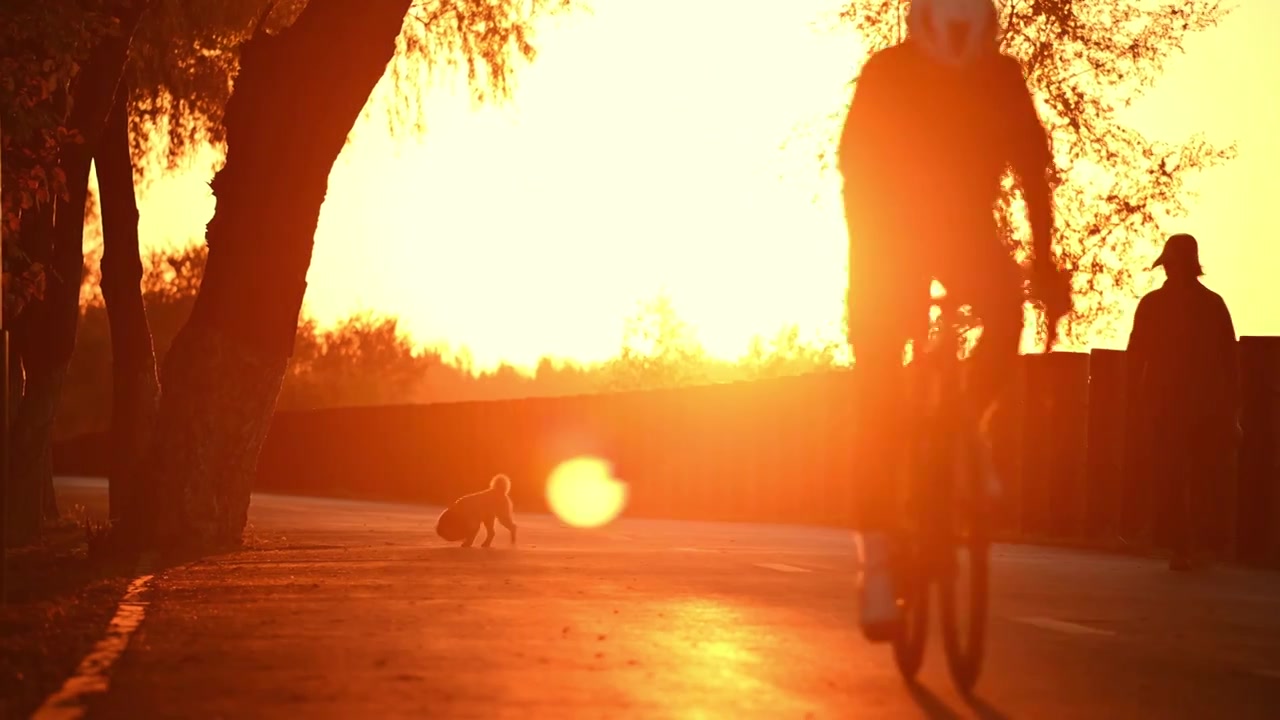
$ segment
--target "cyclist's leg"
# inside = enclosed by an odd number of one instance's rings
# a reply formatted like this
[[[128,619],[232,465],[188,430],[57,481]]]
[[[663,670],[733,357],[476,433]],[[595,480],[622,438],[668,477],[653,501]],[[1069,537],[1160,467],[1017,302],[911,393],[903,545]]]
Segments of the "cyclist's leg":
[[[1023,272],[993,230],[964,248],[969,251],[959,262],[950,263],[942,282],[959,301],[970,305],[982,324],[982,336],[971,354],[966,381],[966,391],[975,422],[988,415],[1001,401],[1014,373],[1023,326]],[[982,438],[984,449],[989,452],[989,438]],[[990,457],[984,459],[990,472]]]
[[[890,568],[890,539],[896,525],[896,489],[901,462],[905,420],[903,351],[914,325],[927,321],[929,276],[916,257],[895,246],[882,253],[863,247],[852,262],[848,306],[849,337],[855,358],[856,414],[854,528],[858,533],[861,562],[861,621],[865,635],[872,641],[891,640],[897,628],[898,612]]]

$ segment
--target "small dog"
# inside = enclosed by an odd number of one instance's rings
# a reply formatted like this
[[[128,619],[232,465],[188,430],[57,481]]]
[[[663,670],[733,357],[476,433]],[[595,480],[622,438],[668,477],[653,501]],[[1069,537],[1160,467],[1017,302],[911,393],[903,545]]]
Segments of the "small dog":
[[[513,506],[509,496],[511,481],[506,475],[500,474],[493,477],[487,490],[465,495],[456,500],[442,513],[437,522],[436,531],[440,538],[450,542],[462,541],[462,547],[471,547],[482,524],[486,530],[486,537],[481,547],[490,547],[495,534],[494,525],[495,519],[510,531],[511,543],[515,545],[517,528],[513,518]]]

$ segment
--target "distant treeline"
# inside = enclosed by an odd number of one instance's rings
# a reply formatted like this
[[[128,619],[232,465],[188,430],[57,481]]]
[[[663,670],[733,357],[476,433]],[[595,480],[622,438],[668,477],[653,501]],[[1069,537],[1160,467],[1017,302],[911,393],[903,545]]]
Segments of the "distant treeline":
[[[312,317],[302,317],[291,365],[280,396],[279,409],[294,410],[347,406],[445,402],[585,394],[607,391],[648,389],[802,374],[836,366],[839,347],[804,343],[795,328],[785,329],[771,340],[759,339],[745,357],[735,363],[711,358],[665,297],[646,302],[626,324],[618,354],[608,362],[584,365],[542,359],[532,376],[506,364],[481,373],[434,350],[418,348],[393,317],[355,314],[331,328],[321,329]],[[97,252],[88,255],[77,344],[58,415],[56,434],[60,439],[109,427],[111,395],[111,343],[106,310],[98,286]],[[208,250],[201,244],[174,251],[152,253],[144,262],[143,292],[157,356],[160,362],[193,307]]]

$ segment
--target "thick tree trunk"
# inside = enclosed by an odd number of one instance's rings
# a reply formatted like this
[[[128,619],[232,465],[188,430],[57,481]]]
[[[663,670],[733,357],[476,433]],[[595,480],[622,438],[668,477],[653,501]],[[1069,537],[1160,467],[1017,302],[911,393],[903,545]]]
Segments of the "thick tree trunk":
[[[109,512],[113,523],[145,509],[145,497],[140,494],[140,468],[158,408],[160,390],[152,337],[142,293],[141,282],[143,274],[138,229],[139,218],[128,128],[128,87],[121,83],[95,157],[98,176],[104,240],[101,286],[109,322],[112,353],[112,387],[111,454],[109,472]]]
[[[353,125],[391,58],[411,0],[312,0],[291,27],[274,37],[260,32],[242,49],[241,66],[225,115],[228,160],[212,182],[218,208],[206,231],[209,253],[204,277],[191,317],[176,338],[163,364],[161,405],[146,472],[147,483],[162,499],[154,527],[165,546],[184,541],[201,548],[239,543],[246,520],[252,480],[294,342],[319,213],[326,194],[329,173]]]

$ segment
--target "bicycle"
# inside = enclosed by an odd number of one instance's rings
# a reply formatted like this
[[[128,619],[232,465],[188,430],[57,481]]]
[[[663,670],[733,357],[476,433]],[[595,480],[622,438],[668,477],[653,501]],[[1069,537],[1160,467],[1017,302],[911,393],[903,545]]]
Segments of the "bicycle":
[[[922,664],[928,632],[931,586],[937,587],[941,634],[950,676],[962,694],[971,694],[981,673],[985,656],[989,601],[990,559],[990,516],[992,501],[998,491],[983,474],[976,431],[979,420],[963,406],[964,376],[961,354],[970,325],[956,302],[945,296],[934,299],[940,313],[931,337],[925,333],[912,343],[913,355],[908,369],[913,415],[917,420],[908,444],[908,473],[906,512],[899,545],[898,568],[902,625],[893,645],[896,664],[904,678],[913,682]],[[1068,312],[1070,296],[1057,293],[1043,306],[1047,320],[1046,353],[1056,343],[1058,323]],[[959,551],[967,553],[967,573],[960,572]],[[967,594],[957,588],[962,574],[967,580]],[[961,599],[968,600],[967,613],[960,608]]]
[[[931,589],[936,586],[942,639],[950,675],[961,693],[971,693],[981,672],[985,650],[990,567],[988,519],[990,495],[980,471],[971,417],[962,407],[963,367],[960,355],[968,328],[962,324],[960,308],[943,298],[934,300],[942,311],[932,337],[912,343],[913,355],[908,370],[917,422],[909,439],[907,498],[897,560],[902,623],[893,647],[896,664],[905,679],[913,682],[922,664],[928,633]],[[959,551],[967,551],[967,573],[962,571]],[[967,593],[959,590],[960,579],[967,579]],[[967,599],[967,613],[959,606]]]

